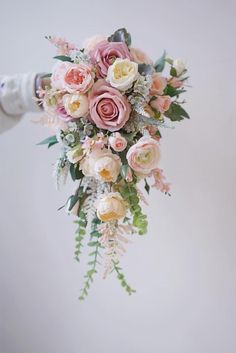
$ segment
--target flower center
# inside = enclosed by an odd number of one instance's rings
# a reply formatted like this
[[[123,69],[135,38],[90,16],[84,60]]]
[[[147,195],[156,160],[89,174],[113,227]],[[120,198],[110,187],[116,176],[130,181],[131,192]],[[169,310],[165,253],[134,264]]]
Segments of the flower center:
[[[80,103],[78,99],[77,101],[75,101],[69,104],[69,108],[72,113],[76,112],[79,108],[80,107]]]

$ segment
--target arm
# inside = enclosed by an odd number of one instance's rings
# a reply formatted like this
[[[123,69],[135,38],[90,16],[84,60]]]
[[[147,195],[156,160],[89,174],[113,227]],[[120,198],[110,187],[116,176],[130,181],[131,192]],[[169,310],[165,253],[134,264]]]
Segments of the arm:
[[[15,126],[21,119],[23,115],[27,112],[40,112],[41,109],[37,103],[32,97],[36,97],[36,92],[39,86],[43,84],[40,74],[32,73],[26,73],[24,74],[18,74],[10,76],[1,76],[0,79],[0,133],[1,133]]]

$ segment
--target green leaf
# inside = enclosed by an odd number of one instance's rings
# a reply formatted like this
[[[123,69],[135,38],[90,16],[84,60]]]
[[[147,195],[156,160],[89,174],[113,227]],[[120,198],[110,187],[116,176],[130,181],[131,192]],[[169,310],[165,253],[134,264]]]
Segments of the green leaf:
[[[177,77],[177,74],[176,69],[172,66],[170,70],[170,75],[174,77]]]
[[[144,179],[145,181],[145,189],[148,194],[149,194],[150,188],[149,184],[148,184],[146,179]]]
[[[169,95],[171,97],[178,96],[182,93],[186,92],[186,90],[185,90],[181,88],[182,89],[177,89],[171,86],[172,85],[167,85],[164,91],[165,96],[166,95]]]
[[[108,38],[109,43],[110,42],[125,42],[129,48],[130,44],[131,46],[131,36],[129,32],[124,28],[122,28],[117,30]]]
[[[79,196],[76,194],[74,195],[73,195],[70,197],[68,203],[69,201],[70,205],[68,209],[70,212],[72,209],[78,201],[79,200]]]
[[[157,73],[158,72],[162,72],[164,69],[165,65],[166,51],[164,51],[164,52],[160,58],[155,62],[154,67]]]
[[[49,74],[46,74],[40,77],[43,78],[50,78],[52,75],[52,73],[47,73]]]
[[[58,139],[57,141],[56,135],[52,135],[54,136],[51,136],[38,143],[37,145],[41,145],[48,144],[48,148],[54,145],[54,144],[58,143]]]
[[[185,118],[190,118],[188,114],[182,107],[180,104],[173,102],[170,107],[169,109],[164,115],[170,119],[172,121],[180,121],[184,119]]]
[[[126,165],[122,165],[120,172],[121,176],[125,179],[127,175],[129,166],[127,165],[129,164],[124,164]]]
[[[61,61],[73,62],[73,61],[69,56],[59,55],[60,56],[56,56],[53,58]]]
[[[83,178],[83,174],[81,170],[79,168],[79,164],[70,164],[70,174],[73,181],[78,180]]]

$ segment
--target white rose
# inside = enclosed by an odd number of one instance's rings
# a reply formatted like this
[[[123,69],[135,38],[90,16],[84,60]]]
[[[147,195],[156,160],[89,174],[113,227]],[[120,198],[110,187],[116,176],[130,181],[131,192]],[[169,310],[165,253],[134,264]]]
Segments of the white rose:
[[[126,213],[126,207],[124,201],[121,196],[118,192],[113,192],[106,195],[99,200],[97,207],[97,215],[100,220],[104,222],[107,222],[117,220],[124,217]]]
[[[95,149],[87,156],[81,161],[80,166],[84,175],[87,176],[92,176],[101,181],[106,182],[115,182],[119,174],[122,163],[118,155],[113,154],[110,150],[104,149]]]
[[[107,76],[107,80],[110,84],[113,87],[118,89],[122,91],[124,91],[130,88],[135,80],[137,79],[138,75],[138,64],[128,59],[125,59],[117,58],[111,66],[109,66]]]
[[[175,69],[178,77],[179,76],[183,73],[183,71],[187,70],[186,69],[186,66],[184,62],[180,59],[177,59],[173,61],[173,66]]]
[[[63,104],[68,115],[69,115],[73,118],[79,118],[85,116],[88,112],[89,105],[87,96],[83,94],[65,94],[63,97]]]
[[[67,158],[69,161],[69,162],[74,164],[80,161],[83,156],[83,150],[81,146],[82,145],[77,145],[79,146],[76,146],[70,150],[66,153],[67,157]]]

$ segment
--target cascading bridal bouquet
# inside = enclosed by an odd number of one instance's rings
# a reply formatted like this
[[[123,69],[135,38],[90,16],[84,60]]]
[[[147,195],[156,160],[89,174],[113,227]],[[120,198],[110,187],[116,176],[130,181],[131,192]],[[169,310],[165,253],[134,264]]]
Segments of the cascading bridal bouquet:
[[[184,63],[180,60],[172,60],[164,53],[155,63],[142,51],[131,46],[131,37],[126,29],[120,29],[108,37],[96,36],[86,41],[82,50],[60,38],[46,37],[57,47],[58,55],[54,57],[57,61],[50,75],[50,85],[38,92],[40,101],[46,114],[41,121],[55,131],[54,135],[40,142],[50,147],[58,142],[61,146],[61,152],[54,169],[57,186],[65,182],[68,172],[76,185],[76,191],[69,198],[65,206],[68,212],[76,215],[77,219],[75,258],[79,261],[82,246],[85,241],[91,249],[89,265],[80,299],[85,299],[103,253],[104,257],[104,277],[113,271],[117,274],[118,279],[129,294],[134,292],[127,282],[119,264],[120,257],[125,251],[125,246],[129,241],[130,236],[136,233],[142,235],[147,232],[147,216],[142,213],[141,202],[146,202],[142,185],[148,194],[151,186],[169,195],[170,186],[159,167],[161,128],[168,127],[167,120],[170,124],[190,117],[181,105],[185,102],[178,97],[185,91],[187,77]],[[137,185],[142,182],[141,188]]]

